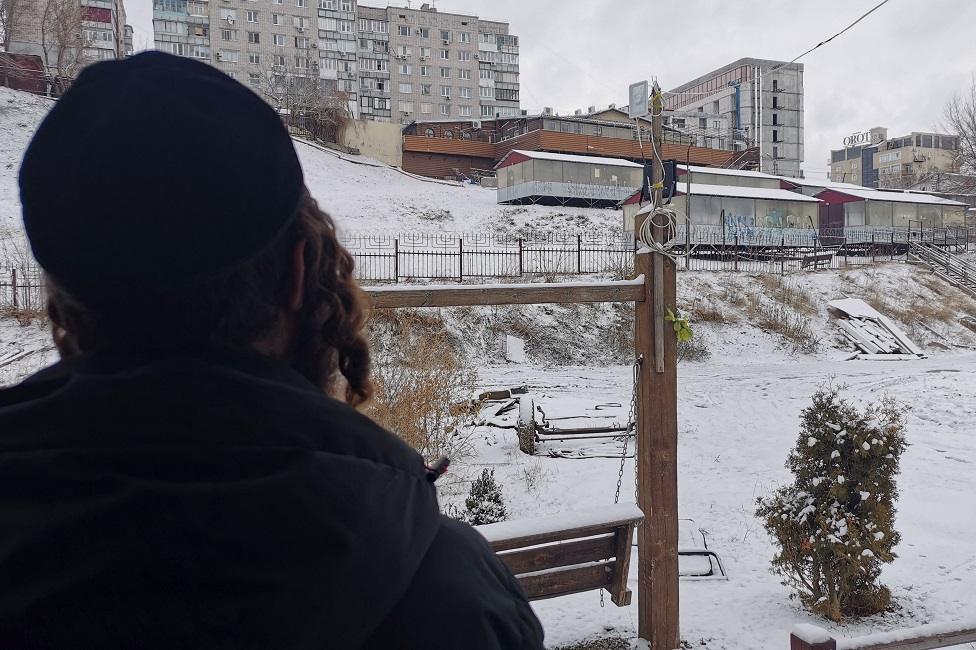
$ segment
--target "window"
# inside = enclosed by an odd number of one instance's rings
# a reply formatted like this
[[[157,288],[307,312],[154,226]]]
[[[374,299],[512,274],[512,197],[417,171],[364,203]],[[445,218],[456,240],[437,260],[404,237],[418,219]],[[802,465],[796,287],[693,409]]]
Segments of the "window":
[[[309,49],[309,38],[304,36],[294,36],[294,47],[297,49]]]
[[[247,39],[248,43],[253,44],[260,44],[260,34],[257,32],[253,32],[247,31]]]
[[[481,42],[487,44],[496,44],[496,35],[491,33],[481,33],[480,38]]]
[[[707,128],[707,118],[699,118],[699,129],[704,130],[708,129]]]
[[[221,31],[221,39],[225,41],[237,41],[237,30],[223,29]]]
[[[472,97],[472,92],[470,87],[460,87],[459,90],[460,97],[463,98],[468,99]]]
[[[271,20],[272,25],[282,25],[284,17],[283,15],[279,14],[272,13]]]
[[[412,66],[409,64],[401,64],[399,67],[399,71],[401,75],[412,75]]]
[[[421,87],[421,95],[423,95],[427,96],[431,95],[431,84],[422,84]]]
[[[414,106],[412,102],[408,102],[400,101],[399,104],[399,109],[401,113],[410,114],[414,112]]]
[[[352,33],[354,24],[354,21],[346,20],[337,20],[338,31],[342,33]],[[305,27],[304,18],[302,18],[302,24],[300,25],[296,24],[296,27]]]
[[[209,47],[201,45],[193,45],[190,55],[194,58],[203,59],[210,59],[210,51]]]
[[[240,52],[231,50],[220,50],[219,55],[219,60],[226,63],[239,63],[240,59]]]
[[[444,67],[440,67],[440,77],[443,78],[451,78],[451,68]]]
[[[448,49],[440,49],[439,52],[439,56],[441,60],[450,60],[450,50]]]
[[[489,80],[494,78],[493,71],[489,69],[479,69],[479,78],[483,80]]]
[[[260,74],[252,72],[249,75],[249,81],[251,85],[258,85],[260,82]]]
[[[778,114],[774,114],[776,113],[772,114],[772,124],[774,125],[778,125]]]
[[[435,132],[433,128],[427,128],[425,132],[425,136],[428,137],[435,137]],[[423,111],[423,107],[430,107],[430,104],[422,104],[421,107],[422,107],[422,111],[425,112],[429,113],[430,111],[429,110]]]
[[[285,34],[273,34],[273,45],[278,46],[285,46]]]
[[[399,92],[402,94],[412,94],[412,83],[399,83]]]
[[[441,41],[445,44],[449,43],[451,35],[450,31],[446,30],[441,30],[440,35]]]
[[[450,98],[451,96],[452,87],[448,86],[441,86],[440,89],[440,95],[443,97]]]
[[[225,20],[229,22],[233,22],[236,18],[236,10],[227,8],[221,8],[220,13],[221,19]]]
[[[430,33],[430,29],[427,27],[421,27],[417,30],[419,31],[419,36],[423,39],[429,39]]]
[[[772,91],[774,92],[778,92],[779,88],[778,87],[778,80],[774,79],[772,81]]]
[[[772,154],[774,159],[778,159],[779,157],[779,152],[778,147],[774,146],[772,149],[773,149],[773,154]]]
[[[432,109],[433,105],[430,103],[421,103],[420,108],[420,112],[423,114],[432,114]],[[430,133],[429,137],[433,137],[433,129],[428,129],[429,133]]]
[[[458,78],[464,80],[471,80],[471,70],[467,69],[458,69]]]
[[[246,18],[247,22],[252,23],[258,23],[258,11],[248,10],[246,13]]]
[[[202,25],[193,25],[192,27],[191,36],[202,37],[209,37],[209,27]],[[111,34],[107,32],[100,32],[101,40],[111,41]],[[96,40],[94,37],[92,40]]]
[[[340,5],[340,10],[347,12],[352,11],[352,0],[341,0]]]
[[[285,65],[285,55],[273,55],[272,57],[273,67],[279,67],[283,68]]]
[[[772,130],[772,140],[773,142],[777,142],[779,141],[778,136],[778,132],[776,129]]]
[[[491,87],[480,87],[480,97],[485,98],[494,98],[494,89]]]
[[[409,26],[405,25],[398,25],[398,36],[410,36],[410,30]]]
[[[471,41],[469,32],[458,32],[458,40],[462,43],[470,43]]]
[[[249,64],[256,65],[260,65],[260,55],[252,53],[248,55],[248,60]]]
[[[296,7],[301,8],[306,8],[307,6],[307,0],[296,0]]]
[[[490,105],[481,105],[481,117],[491,117],[494,115],[493,111],[493,107]]]
[[[305,29],[308,25],[308,18],[299,16],[293,16],[293,24],[295,28],[301,29]],[[340,31],[345,31],[341,29],[341,23],[350,23],[351,21],[340,21]]]
[[[422,77],[430,77],[430,66],[425,66],[423,64],[420,68],[420,73]]]
[[[471,117],[471,107],[467,105],[462,105],[458,107],[458,112],[460,116],[465,117]]]
[[[471,52],[467,50],[458,50],[458,61],[469,61],[470,59]]]
[[[318,4],[318,8],[321,9],[333,10],[337,9],[337,0],[319,0]]]
[[[603,128],[600,126],[594,126],[593,131],[594,136],[602,136],[603,132]]]
[[[307,58],[300,56],[295,56],[295,67],[298,69],[307,69],[309,66],[309,62]]]
[[[772,98],[772,108],[777,109],[775,108],[779,108],[778,101],[778,97],[774,96]]]
[[[440,104],[439,107],[439,111],[440,115],[445,116],[449,116],[450,114],[450,105],[448,104]]]
[[[427,47],[421,47],[419,53],[422,60],[430,59],[431,54],[431,48]]]
[[[717,120],[713,120],[712,125],[713,129],[720,129],[721,127],[721,121]]]

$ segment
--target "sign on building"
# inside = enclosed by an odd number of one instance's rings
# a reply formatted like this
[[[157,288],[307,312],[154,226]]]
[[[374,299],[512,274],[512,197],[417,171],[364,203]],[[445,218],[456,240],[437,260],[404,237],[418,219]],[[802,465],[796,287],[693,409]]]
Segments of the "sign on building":
[[[629,117],[633,119],[646,116],[649,112],[648,82],[647,80],[629,85]]]
[[[872,133],[868,132],[856,132],[851,135],[844,138],[844,146],[847,148],[855,147],[863,145],[872,144],[873,140]],[[880,134],[878,134],[878,139],[880,139]]]

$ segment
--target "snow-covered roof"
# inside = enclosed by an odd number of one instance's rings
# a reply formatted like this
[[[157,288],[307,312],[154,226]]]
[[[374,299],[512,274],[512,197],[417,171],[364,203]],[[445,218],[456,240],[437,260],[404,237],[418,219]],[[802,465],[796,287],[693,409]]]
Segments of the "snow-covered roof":
[[[553,153],[549,152],[513,149],[496,166],[501,166],[505,159],[514,154],[518,154],[533,159],[537,159],[610,166],[643,168],[643,165],[621,158],[613,158],[579,155]]]
[[[865,189],[864,187],[856,184],[837,182],[827,180],[821,181],[816,181],[804,178],[781,177],[782,180],[801,187],[820,187],[832,189]]]
[[[701,184],[703,183],[691,183],[691,195],[700,195],[739,198],[746,198],[800,202],[821,203],[819,199],[788,190],[780,189]],[[685,194],[685,184],[679,181],[677,188],[679,194]]]
[[[847,188],[830,188],[824,191],[832,191],[863,200],[920,204],[930,204],[952,206],[966,206],[966,204],[926,193],[878,190],[861,187],[855,189]]]
[[[780,180],[781,177],[755,171],[691,165],[684,165],[678,164],[678,169],[682,171],[690,170],[693,174],[696,173],[711,174],[727,176],[750,177],[750,178]]]

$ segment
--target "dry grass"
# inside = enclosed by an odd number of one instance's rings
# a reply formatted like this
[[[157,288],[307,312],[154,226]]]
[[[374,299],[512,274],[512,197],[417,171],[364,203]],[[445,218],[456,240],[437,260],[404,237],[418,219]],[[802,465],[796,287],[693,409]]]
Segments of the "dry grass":
[[[19,308],[10,307],[0,308],[0,318],[11,318],[17,321],[20,325],[25,326],[37,322],[46,322],[48,318],[46,309],[37,307]]]
[[[713,297],[696,297],[685,310],[691,318],[692,323],[727,323],[736,322],[738,319],[733,313],[725,311],[719,303]]]
[[[819,311],[815,300],[810,292],[800,286],[794,281],[790,281],[778,275],[763,274],[759,278],[760,284],[764,289],[769,297],[781,304],[804,314],[815,315]]]
[[[811,328],[807,317],[784,304],[778,302],[764,301],[760,295],[751,295],[748,311],[753,323],[762,330],[780,335],[787,341],[791,352],[796,353],[813,353],[818,349],[820,341]]]
[[[471,434],[463,426],[474,414],[468,393],[475,380],[474,369],[451,338],[439,318],[409,310],[375,312],[370,325],[371,347],[374,357],[373,379],[376,390],[374,399],[365,409],[366,414],[417,450],[428,462],[444,455],[455,461],[463,459],[470,451]]]

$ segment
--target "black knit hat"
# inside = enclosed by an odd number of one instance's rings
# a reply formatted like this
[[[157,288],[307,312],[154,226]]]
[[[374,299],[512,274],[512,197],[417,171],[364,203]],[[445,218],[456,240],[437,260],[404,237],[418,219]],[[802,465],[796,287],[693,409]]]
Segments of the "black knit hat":
[[[207,64],[158,52],[147,52],[122,61],[101,62],[86,68],[43,121],[26,152],[19,176],[24,223],[35,258],[59,284],[84,302],[97,303],[147,287],[159,289],[188,287],[249,260],[267,248],[295,217],[303,191],[302,171],[291,141],[277,113],[249,89]]]

